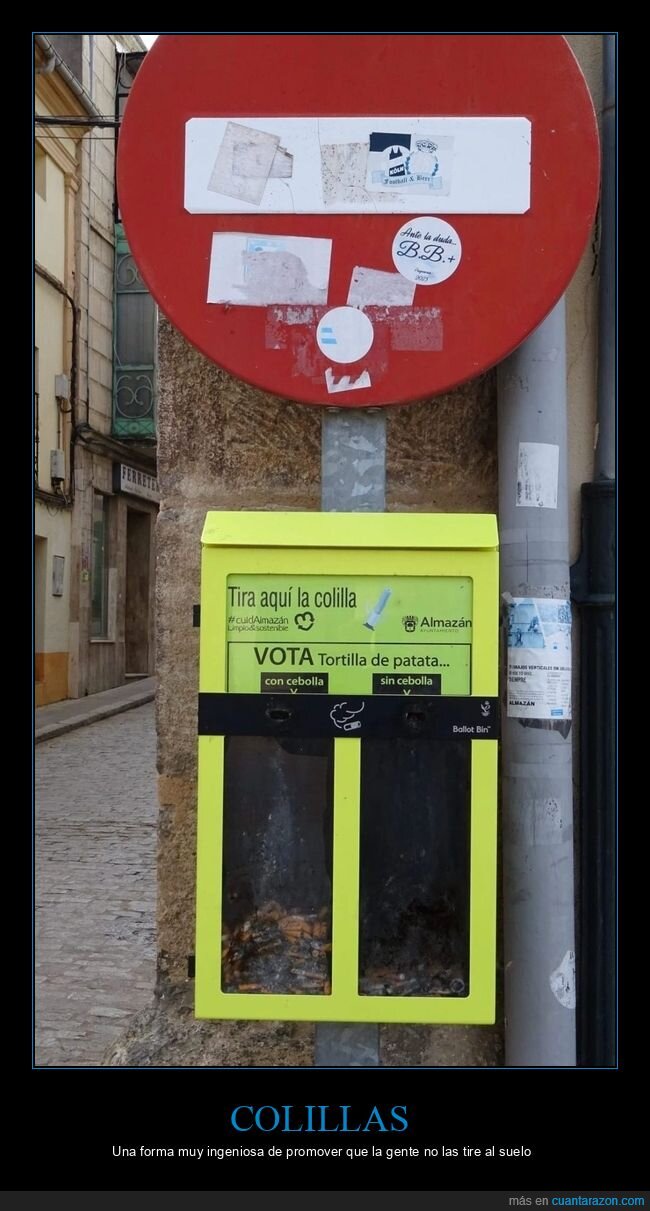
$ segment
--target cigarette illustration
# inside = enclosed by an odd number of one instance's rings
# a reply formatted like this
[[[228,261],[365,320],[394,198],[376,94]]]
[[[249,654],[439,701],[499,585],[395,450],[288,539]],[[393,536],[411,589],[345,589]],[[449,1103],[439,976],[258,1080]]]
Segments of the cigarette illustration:
[[[365,621],[364,626],[373,631],[384,609],[392,593],[391,589],[384,589],[378,600]]]
[[[361,721],[354,717],[360,715],[365,708],[365,702],[362,702],[360,707],[356,710],[348,708],[347,702],[342,702],[335,705],[330,713],[330,717],[335,725],[339,730],[351,731],[360,729],[362,725]]]

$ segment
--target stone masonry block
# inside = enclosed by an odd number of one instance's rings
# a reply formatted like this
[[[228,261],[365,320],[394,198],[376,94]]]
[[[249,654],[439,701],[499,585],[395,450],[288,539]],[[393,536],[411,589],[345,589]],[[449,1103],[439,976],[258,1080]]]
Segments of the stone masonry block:
[[[496,372],[489,373],[455,390],[422,403],[388,409],[387,438],[387,506],[390,511],[473,512],[496,510],[498,501],[496,446]]]
[[[90,281],[93,287],[106,298],[112,299],[113,285],[113,275],[111,269],[97,259],[93,257],[90,267]]]
[[[96,382],[107,388],[112,388],[112,362],[107,358],[101,355],[93,346],[93,342],[91,337],[90,364],[90,369],[91,377]]]
[[[113,350],[112,332],[102,325],[93,322],[92,329],[92,348],[105,358],[109,360],[112,366]]]
[[[97,322],[104,325],[107,329],[112,330],[113,318],[113,313],[112,300],[107,298],[91,286],[90,291],[90,316],[91,322]]]
[[[207,498],[220,490],[230,494],[233,502],[253,499],[280,508],[317,508],[319,500],[320,454],[320,419],[316,409],[301,408],[244,385],[213,365],[197,351],[161,316],[159,334],[160,394],[159,423],[159,473],[166,497],[199,493]]]

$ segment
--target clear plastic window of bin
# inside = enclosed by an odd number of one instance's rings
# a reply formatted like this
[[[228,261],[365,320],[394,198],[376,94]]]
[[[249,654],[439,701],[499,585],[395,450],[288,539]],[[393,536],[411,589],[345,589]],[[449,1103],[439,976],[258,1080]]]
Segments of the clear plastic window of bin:
[[[229,737],[225,745],[222,944],[222,989],[226,993],[328,995],[331,991],[333,792],[333,743],[328,740],[303,741],[271,738]]]
[[[360,925],[359,993],[367,996],[460,997],[469,995],[469,922],[470,742],[464,741],[398,740],[362,741],[361,778]]]

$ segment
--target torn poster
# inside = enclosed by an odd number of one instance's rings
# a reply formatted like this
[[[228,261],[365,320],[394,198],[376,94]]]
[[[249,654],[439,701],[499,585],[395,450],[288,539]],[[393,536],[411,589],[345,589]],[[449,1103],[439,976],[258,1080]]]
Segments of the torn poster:
[[[229,232],[213,233],[207,303],[226,303],[248,306],[259,306],[277,303],[323,304],[327,301],[332,243],[330,239]]]
[[[325,373],[325,377],[327,389],[330,394],[340,392],[368,388],[372,385],[369,373],[365,370],[358,375],[342,375],[336,379],[333,372],[328,366]]]
[[[516,494],[516,507],[557,508],[559,469],[559,446],[554,444],[531,442],[520,442],[518,449],[518,460]]]
[[[208,191],[258,205],[261,201],[278,149],[280,141],[278,137],[234,122],[228,121],[207,186]]]
[[[348,306],[363,307],[370,305],[400,306],[409,306],[413,303],[415,292],[415,283],[411,283],[400,274],[373,269],[368,267],[356,266],[353,271],[348,293],[347,302]]]
[[[571,608],[569,600],[557,599],[512,598],[506,593],[507,617],[507,715],[517,718],[570,720],[572,716],[571,705]]]
[[[320,146],[323,205],[324,210],[340,211],[348,207],[362,211],[371,212],[375,200],[365,186],[367,171],[368,147],[367,143],[359,142],[328,143],[323,141]]]
[[[373,343],[373,370],[377,372],[377,349],[382,348],[400,351],[423,352],[440,352],[443,348],[443,321],[441,308],[382,306],[366,306],[363,310],[370,320],[375,336]],[[294,344],[292,334],[301,329],[305,339],[313,344],[313,331],[326,314],[327,308],[306,306],[269,306],[267,313],[266,338],[266,349],[285,349]],[[328,347],[328,357],[332,347],[331,343]]]
[[[561,1005],[569,1009],[575,1009],[576,1001],[575,951],[567,950],[560,964],[551,973],[549,979],[551,991]]]

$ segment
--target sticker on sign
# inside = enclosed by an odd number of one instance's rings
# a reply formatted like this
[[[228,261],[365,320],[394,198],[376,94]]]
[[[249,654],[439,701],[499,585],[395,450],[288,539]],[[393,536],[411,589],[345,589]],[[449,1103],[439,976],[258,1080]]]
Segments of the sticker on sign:
[[[438,218],[429,216],[412,219],[401,227],[393,241],[392,256],[398,272],[411,281],[421,285],[434,285],[447,279],[458,269],[462,254],[462,247],[459,235],[450,224]]]

